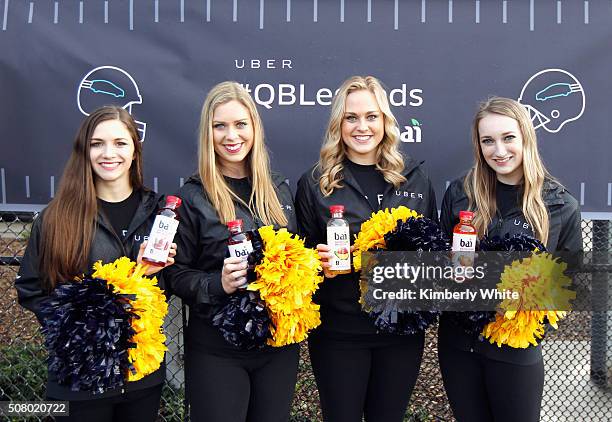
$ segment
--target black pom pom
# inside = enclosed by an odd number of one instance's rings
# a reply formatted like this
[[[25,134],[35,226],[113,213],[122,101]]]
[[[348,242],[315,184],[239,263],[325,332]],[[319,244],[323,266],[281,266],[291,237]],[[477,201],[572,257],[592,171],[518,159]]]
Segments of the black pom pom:
[[[387,250],[394,251],[446,251],[450,250],[450,243],[446,236],[435,222],[428,218],[417,218],[411,217],[404,221],[398,221],[396,228],[384,236]]]
[[[373,320],[376,327],[380,332],[401,335],[411,335],[425,331],[429,326],[435,322],[440,314],[439,312],[418,311],[420,312],[397,310],[395,300],[377,309],[372,310],[369,314]]]
[[[480,251],[495,251],[520,252],[535,251],[536,249],[542,252],[546,251],[545,245],[539,240],[531,236],[521,233],[511,236],[507,234],[503,237],[495,236],[491,237],[485,236],[480,240]]]
[[[464,330],[468,334],[471,336],[476,336],[482,333],[483,330],[487,324],[494,321],[496,313],[495,311],[471,311],[467,312],[449,312],[452,316],[453,322]]]
[[[264,301],[260,298],[258,293],[245,290],[239,290],[230,296],[227,303],[213,318],[213,325],[220,330],[225,340],[232,345],[243,350],[249,350],[262,348],[271,337],[270,328],[271,320],[266,309]]]
[[[432,219],[411,217],[404,221],[398,221],[396,228],[384,236],[387,251],[420,251],[429,252],[450,250],[450,243],[438,225]],[[375,325],[380,332],[403,335],[410,335],[422,332],[438,319],[439,312],[431,311],[421,311],[417,312],[398,309],[396,301],[381,302],[368,312]]]
[[[546,248],[541,241],[531,236],[521,233],[511,236],[506,233],[504,237],[496,236],[491,237],[485,236],[480,241],[479,248],[481,251],[492,252],[496,251],[501,252],[496,260],[491,254],[489,256],[490,268],[497,268],[499,273],[497,276],[501,276],[501,272],[505,266],[511,262],[513,258],[508,252],[528,252],[538,250],[544,252]],[[492,311],[479,311],[475,312],[453,312],[453,321],[467,333],[471,335],[479,335],[487,324],[494,321],[496,312]]]
[[[108,285],[105,280],[87,278],[79,282],[72,282],[58,285],[46,303],[41,308],[45,322],[43,332],[46,336],[45,342],[49,353],[48,362],[50,372],[55,373],[61,385],[69,386],[72,391],[90,391],[94,393],[100,393],[123,386],[130,366],[127,350],[134,345],[128,341],[135,333],[131,327],[131,318],[136,317],[126,296],[114,292],[113,287]]]
[[[248,265],[247,276],[247,281],[251,282],[256,280],[257,276],[255,272],[255,267],[261,263],[263,259],[264,255],[264,246],[263,241],[258,231],[259,230],[253,230],[248,232],[251,234],[251,240],[253,251],[248,256],[247,261]]]

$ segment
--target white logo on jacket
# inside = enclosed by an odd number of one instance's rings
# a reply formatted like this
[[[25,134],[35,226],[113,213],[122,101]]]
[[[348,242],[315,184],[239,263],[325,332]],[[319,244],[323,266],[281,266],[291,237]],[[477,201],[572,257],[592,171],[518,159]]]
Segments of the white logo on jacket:
[[[530,227],[529,223],[521,221],[520,219],[516,218],[514,220],[514,225],[517,226],[523,226],[521,227],[525,230],[529,230],[530,228]]]
[[[395,193],[396,196],[418,199],[424,199],[424,197],[422,193],[413,192],[396,190]]]
[[[148,235],[139,235],[135,234],[133,237],[135,242],[149,241],[148,240]],[[122,237],[125,237],[127,233],[127,230],[125,229],[123,230],[122,231]]]

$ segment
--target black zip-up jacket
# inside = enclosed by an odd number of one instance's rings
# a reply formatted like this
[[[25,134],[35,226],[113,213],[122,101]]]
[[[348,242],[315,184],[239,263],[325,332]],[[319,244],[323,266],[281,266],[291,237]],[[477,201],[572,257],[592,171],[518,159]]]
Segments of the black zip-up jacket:
[[[581,228],[581,215],[577,200],[561,185],[553,180],[545,180],[543,192],[543,199],[549,211],[549,234],[546,247],[548,251],[580,252],[583,248]],[[491,359],[512,363],[526,365],[534,363],[542,359],[541,346],[530,346],[525,349],[518,349],[503,345],[499,347],[495,344],[490,344],[488,340],[466,334],[458,325],[454,324],[450,314],[443,314],[440,320],[439,332],[441,347],[446,344],[464,351],[470,351],[480,353]],[[459,211],[468,209],[468,200],[463,187],[464,176],[450,183],[443,199],[440,218],[442,229],[452,238],[453,227],[459,222]],[[507,233],[511,235],[522,233],[534,236],[533,232],[522,212],[520,202],[514,207],[507,211],[504,216],[497,212],[488,228],[488,236],[503,236]]]
[[[568,251],[573,252],[582,250],[582,237],[580,227],[581,218],[578,203],[574,197],[560,184],[552,180],[545,180],[543,192],[543,199],[549,211],[550,220],[548,241],[546,246],[548,251]],[[459,221],[459,211],[468,209],[468,199],[463,188],[464,178],[462,177],[452,182],[449,186],[443,199],[440,218],[441,226],[445,233],[452,237],[453,228]],[[488,236],[503,236],[507,233],[511,235],[523,233],[533,236],[533,232],[522,213],[521,207],[518,202],[515,207],[510,210],[504,215],[496,214],[488,228]]]
[[[98,222],[92,244],[87,268],[82,269],[84,273],[91,272],[93,264],[100,259],[104,263],[111,262],[123,256],[136,260],[140,245],[148,235],[153,224],[159,204],[163,205],[162,196],[150,191],[142,191],[140,203],[130,224],[126,235],[122,241],[103,214],[99,210],[98,217]],[[39,258],[42,223],[44,212],[33,224],[31,235],[15,283],[20,304],[35,314],[39,321],[43,324],[42,316],[40,312],[41,304],[49,299],[47,292],[43,289],[41,281],[43,276],[39,272]],[[47,390],[47,397],[64,400],[86,400],[113,397],[126,392],[135,391],[154,386],[163,382],[165,378],[165,365],[163,361],[160,369],[138,381],[126,383],[125,387],[110,390],[102,394],[94,394],[90,392],[72,392],[69,387],[59,385],[56,376],[53,372],[48,372]],[[159,272],[157,276],[162,285]]]
[[[190,308],[188,327],[185,334],[187,344],[203,351],[213,350],[240,354],[241,350],[234,347],[225,341],[216,327],[212,326],[212,318],[226,302],[229,295],[222,289],[221,274],[224,260],[227,256],[227,241],[229,234],[227,227],[220,220],[216,210],[208,199],[199,176],[195,175],[187,180],[178,193],[183,202],[178,211],[180,222],[175,240],[181,253],[175,258],[175,264],[166,270],[165,279],[174,294],[183,299]],[[283,176],[273,173],[272,178],[280,203],[288,220],[287,231],[294,233],[298,233],[292,196],[289,186]],[[244,231],[255,229],[264,225],[258,218],[254,217],[249,208],[235,201],[236,219],[242,219]]]
[[[309,246],[314,247],[320,243],[327,243],[326,226],[330,216],[329,206],[337,204],[345,205],[344,217],[350,225],[351,244],[359,232],[361,224],[371,217],[372,213],[379,210],[372,207],[348,166],[343,167],[343,188],[335,189],[330,196],[324,196],[319,187],[320,172],[315,166],[299,179],[296,197],[296,210],[301,233]],[[359,296],[359,272],[354,272],[325,279],[314,298],[321,306],[322,331],[356,334],[369,334],[376,333],[376,329],[369,317],[363,312],[358,302]],[[430,180],[421,167],[422,163],[406,157],[403,175],[407,180],[397,190],[392,184],[388,184],[383,196],[379,209],[389,209],[403,205],[420,213],[429,218],[438,221],[435,193]]]

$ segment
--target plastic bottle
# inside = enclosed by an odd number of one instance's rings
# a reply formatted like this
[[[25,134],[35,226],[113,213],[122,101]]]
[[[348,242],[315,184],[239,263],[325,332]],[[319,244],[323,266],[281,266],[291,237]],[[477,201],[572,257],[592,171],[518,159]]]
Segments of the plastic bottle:
[[[243,231],[243,221],[240,219],[230,221],[226,223],[230,234],[227,241],[227,245],[230,257],[236,257],[240,258],[244,261],[247,261],[249,255],[253,250],[251,234]],[[247,288],[248,282],[243,283],[239,288]]]
[[[176,211],[180,206],[182,202],[180,198],[176,196],[167,196],[165,206],[159,210],[148,238],[147,246],[143,255],[142,260],[150,265],[163,267],[166,263],[170,250],[170,246],[172,243],[178,227],[179,221]]]
[[[333,256],[330,261],[331,266],[326,272],[334,274],[346,274],[351,272],[350,232],[347,220],[343,218],[344,209],[344,205],[330,205],[331,217],[327,224],[327,243]]]
[[[459,266],[468,267],[473,266],[477,240],[477,231],[472,222],[474,215],[474,213],[470,211],[460,211],[459,215],[460,221],[453,229],[452,254],[452,261],[455,266]]]

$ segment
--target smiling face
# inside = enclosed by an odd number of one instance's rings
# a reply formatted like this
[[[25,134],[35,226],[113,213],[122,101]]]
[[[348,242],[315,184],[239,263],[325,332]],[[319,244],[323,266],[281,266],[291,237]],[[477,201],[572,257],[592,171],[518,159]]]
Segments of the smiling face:
[[[233,100],[216,107],[213,113],[213,140],[214,148],[222,173],[227,176],[239,178],[248,176],[246,159],[252,148],[254,140],[254,132],[252,119],[248,110],[243,104],[235,100]]]
[[[358,164],[369,165],[376,163],[376,154],[377,148],[384,136],[384,116],[373,93],[367,90],[363,89],[354,91],[347,95],[345,103],[345,110],[341,126],[341,135],[346,148],[347,157],[352,161]]]
[[[511,185],[519,184],[523,178],[523,137],[517,121],[510,117],[499,114],[491,113],[487,113],[478,123],[478,131],[480,148],[485,161],[496,174],[498,180],[503,183]]]
[[[89,151],[90,161],[94,175],[95,184],[97,189],[112,186],[115,190],[130,190],[130,168],[135,156],[135,150],[134,141],[124,123],[119,120],[106,120],[97,125],[89,141]]]

